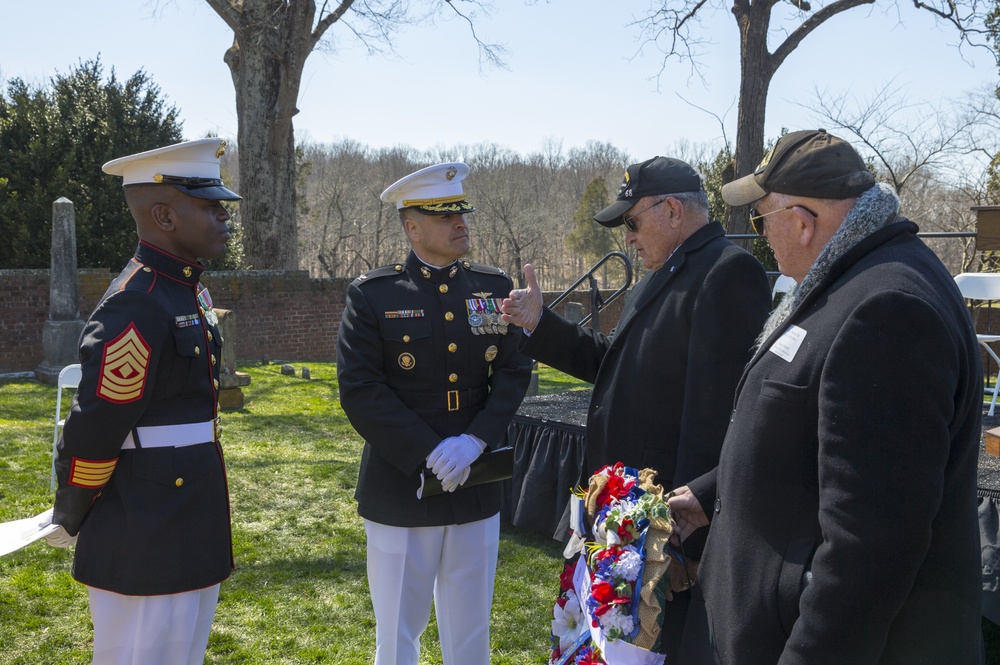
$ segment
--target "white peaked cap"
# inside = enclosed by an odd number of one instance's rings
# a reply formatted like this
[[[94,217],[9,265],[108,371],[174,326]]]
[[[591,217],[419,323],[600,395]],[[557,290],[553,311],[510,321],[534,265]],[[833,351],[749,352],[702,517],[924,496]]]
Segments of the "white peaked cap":
[[[195,197],[214,200],[237,200],[241,197],[224,186],[221,177],[220,157],[225,151],[226,142],[218,138],[206,138],[167,146],[115,159],[104,164],[103,171],[108,174],[123,177],[123,186],[142,184],[162,184],[171,185]]]
[[[395,204],[397,209],[414,207],[426,214],[435,214],[439,215],[471,212],[475,210],[465,199],[462,182],[470,172],[468,165],[458,162],[433,165],[419,170],[395,182],[381,194],[381,201]]]

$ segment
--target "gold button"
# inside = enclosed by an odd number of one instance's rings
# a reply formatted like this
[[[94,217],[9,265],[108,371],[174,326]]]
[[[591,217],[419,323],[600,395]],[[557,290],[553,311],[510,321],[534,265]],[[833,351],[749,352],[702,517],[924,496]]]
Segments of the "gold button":
[[[178,478],[175,480],[175,484],[178,488],[182,486],[184,482],[184,478]]]
[[[410,340],[411,339],[409,335],[404,335],[402,339],[403,339],[404,343],[408,343]]]
[[[225,344],[224,339],[225,338],[220,336],[220,345],[224,345]]]
[[[219,388],[219,382],[216,378],[213,382],[214,382],[214,386],[217,391]]]
[[[211,356],[211,361],[212,365],[215,365],[217,363],[217,359],[214,353]]]
[[[449,352],[453,352],[452,353],[456,352],[458,347],[456,343],[450,343],[448,347]]]
[[[445,320],[451,322],[454,318],[454,314],[450,311],[445,313]]]
[[[442,284],[440,285],[439,286],[439,292],[443,294],[448,292],[448,288],[447,284]]]
[[[449,375],[449,382],[454,383],[458,382],[458,375],[454,373],[453,373]]]
[[[195,355],[200,355],[200,347],[196,346],[194,349],[194,351]]]
[[[146,266],[144,268],[143,266],[143,271],[147,272],[151,272],[152,270],[150,267]]]
[[[207,338],[210,342],[211,341],[213,340],[213,336],[211,331],[209,329],[207,332]]]

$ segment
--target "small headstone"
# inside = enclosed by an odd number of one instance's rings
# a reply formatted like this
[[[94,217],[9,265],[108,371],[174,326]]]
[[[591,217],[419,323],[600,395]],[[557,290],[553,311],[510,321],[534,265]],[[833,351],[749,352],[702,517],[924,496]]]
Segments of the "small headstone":
[[[294,367],[289,364],[283,364],[280,371],[282,375],[290,376],[294,376],[295,372]]]
[[[579,323],[584,318],[584,307],[582,304],[574,302],[568,302],[565,304],[564,315],[567,320],[573,323]]]
[[[307,367],[302,367],[301,370],[301,377],[304,379],[311,379],[311,373],[309,368]]]
[[[261,360],[261,364],[262,366],[266,366],[270,364],[269,358],[265,355]]]

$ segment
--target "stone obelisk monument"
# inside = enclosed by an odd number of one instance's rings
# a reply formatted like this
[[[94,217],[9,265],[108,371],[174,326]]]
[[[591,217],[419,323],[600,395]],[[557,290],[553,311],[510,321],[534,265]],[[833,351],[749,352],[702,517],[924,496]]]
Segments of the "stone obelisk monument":
[[[43,346],[43,361],[35,370],[36,377],[44,383],[55,384],[61,369],[67,365],[79,362],[78,345],[84,322],[79,316],[78,299],[78,280],[74,204],[63,196],[54,202],[52,208],[52,233],[49,318],[44,325],[42,338]]]

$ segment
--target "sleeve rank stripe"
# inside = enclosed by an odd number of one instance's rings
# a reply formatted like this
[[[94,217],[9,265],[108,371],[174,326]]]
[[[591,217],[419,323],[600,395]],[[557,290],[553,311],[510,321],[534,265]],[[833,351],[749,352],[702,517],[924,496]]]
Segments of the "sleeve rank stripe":
[[[117,459],[102,461],[83,460],[79,458],[73,458],[69,478],[69,484],[90,489],[102,487],[108,481],[115,469],[117,463]]]

